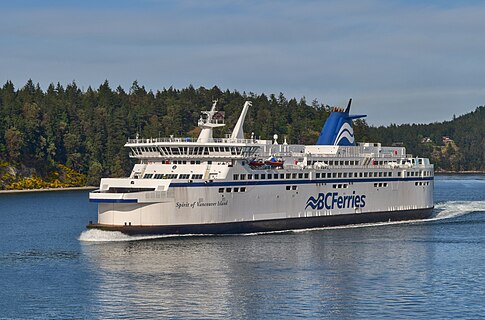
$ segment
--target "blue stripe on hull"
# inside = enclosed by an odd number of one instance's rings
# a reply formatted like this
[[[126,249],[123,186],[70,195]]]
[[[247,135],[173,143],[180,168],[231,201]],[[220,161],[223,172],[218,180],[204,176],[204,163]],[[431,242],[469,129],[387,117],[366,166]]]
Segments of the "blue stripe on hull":
[[[347,183],[353,183],[372,182],[376,183],[380,182],[415,181],[432,181],[435,179],[432,177],[427,177],[419,178],[416,177],[412,178],[387,178],[371,179],[367,178],[361,179],[325,179],[303,180],[274,180],[256,181],[252,180],[248,181],[239,181],[221,182],[213,181],[185,183],[186,182],[173,182],[169,185],[172,187],[189,187],[222,186],[226,187],[235,186],[262,185],[277,185],[300,184],[324,184]]]
[[[91,199],[88,201],[92,202],[99,203],[137,203],[137,200],[135,199]]]
[[[234,234],[277,231],[326,227],[356,224],[392,221],[413,220],[429,218],[432,214],[433,208],[410,210],[368,213],[326,216],[267,220],[240,222],[201,224],[169,226],[118,226],[95,224],[88,224],[87,229],[97,229],[109,231],[118,231],[130,235],[152,235],[175,234]]]

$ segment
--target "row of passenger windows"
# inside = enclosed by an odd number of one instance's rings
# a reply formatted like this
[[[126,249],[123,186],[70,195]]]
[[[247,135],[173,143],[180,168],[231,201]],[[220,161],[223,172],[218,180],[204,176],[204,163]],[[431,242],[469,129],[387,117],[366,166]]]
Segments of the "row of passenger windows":
[[[320,163],[331,166],[350,166],[359,165],[359,161],[357,160],[342,160],[336,161],[338,160],[319,161],[309,160],[308,162],[307,160],[307,165],[314,165]]]
[[[233,176],[233,180],[255,180],[288,179],[304,179],[302,178],[308,179],[309,177],[309,173],[283,173],[277,174],[279,173],[275,173],[273,174],[270,173],[266,174],[234,174]]]
[[[254,147],[165,147],[163,146],[159,148],[152,146],[148,146],[144,147],[133,147],[132,149],[133,153],[140,155],[144,152],[155,152],[166,155],[209,155],[209,153],[229,153],[232,155],[239,155],[245,152],[255,151]]]
[[[309,179],[309,173],[275,173],[273,174],[269,173],[267,174],[233,174],[233,180],[262,180],[266,179],[270,180],[281,179]],[[362,178],[373,177],[392,177],[392,172],[361,172],[357,173],[349,172],[344,172],[322,173],[318,172],[314,174],[316,179],[332,178],[349,178],[358,177]]]
[[[188,179],[190,178],[195,180],[196,179],[202,179],[203,175],[201,174],[179,174],[181,175],[175,174],[153,174],[149,173],[151,174],[145,174],[142,179],[178,179]]]
[[[240,192],[246,192],[246,187],[235,187],[233,188],[219,188],[219,193],[224,193],[224,192],[228,193],[235,192],[235,193]]]
[[[415,182],[415,186],[428,186],[429,184],[428,180],[427,182]]]
[[[334,184],[331,186],[335,189],[340,189],[345,188],[343,189],[348,188],[348,184]]]
[[[379,188],[384,187],[388,187],[388,183],[374,183],[374,187]]]
[[[378,177],[382,178],[393,177],[393,172],[382,171],[377,172],[315,172],[315,179],[336,178],[367,178]],[[233,174],[233,180],[262,180],[266,179],[270,180],[281,179],[309,179],[309,173],[275,173],[273,174],[269,173],[267,174]],[[422,172],[414,171],[408,171],[405,176],[412,177],[419,177]],[[423,171],[423,176],[431,176],[431,171]],[[397,174],[398,178],[402,176],[402,173],[400,170]]]

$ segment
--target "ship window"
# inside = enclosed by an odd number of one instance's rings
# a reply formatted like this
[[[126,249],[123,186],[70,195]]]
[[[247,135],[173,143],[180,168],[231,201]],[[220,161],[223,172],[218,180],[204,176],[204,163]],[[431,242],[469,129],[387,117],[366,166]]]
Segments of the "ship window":
[[[385,177],[387,177],[387,172],[384,172],[383,175]]]
[[[368,173],[366,172],[363,173],[364,177],[368,177]]]
[[[197,164],[201,164],[201,161],[200,160],[196,160],[195,163]]]
[[[291,188],[291,186],[286,186],[286,190],[290,190]]]
[[[401,172],[398,172],[398,177],[402,176],[401,175]]]
[[[246,179],[246,175],[244,174],[240,174],[240,180],[245,180]]]
[[[349,165],[349,161],[345,161],[345,165]]]
[[[195,162],[193,159],[191,162],[190,160],[190,164],[193,164],[191,165],[195,164]]]
[[[218,192],[219,190],[219,193],[223,193],[224,192],[224,188],[219,188]]]
[[[382,177],[382,172],[379,172],[378,175],[380,177]]]
[[[286,179],[290,179],[291,178],[291,174],[289,173],[286,174]]]
[[[307,179],[309,178],[309,173],[304,173],[304,178]]]
[[[238,174],[234,174],[233,176],[233,180],[238,180],[239,176]]]
[[[392,177],[393,173],[391,172],[389,172],[388,175],[390,177]]]
[[[212,161],[208,160],[210,161],[207,161],[207,164],[210,165],[212,164]]]
[[[247,177],[248,180],[252,180],[253,175],[252,174],[248,174]]]
[[[329,166],[332,166],[333,165],[333,161],[329,161]]]
[[[320,177],[320,173],[316,173],[316,178],[319,179]]]
[[[297,190],[297,186],[292,186],[292,190]]]
[[[259,174],[255,174],[254,177],[255,180],[259,180]]]
[[[337,173],[334,172],[332,175],[334,179],[335,178],[337,177]]]
[[[299,179],[302,179],[303,177],[303,173],[299,173],[298,176]]]
[[[226,192],[230,193],[232,189],[233,188],[226,188]]]
[[[163,175],[161,174],[155,174],[154,177],[154,179],[161,179]]]
[[[240,192],[246,192],[246,188],[245,187],[241,187],[240,190]]]
[[[261,179],[266,179],[266,174],[261,174]],[[271,174],[268,174],[267,177],[267,179],[271,179]]]
[[[234,190],[234,192],[239,192],[239,188],[237,187],[235,187]]]
[[[153,175],[154,174],[145,174],[143,178],[146,179],[151,179]]]
[[[297,173],[293,173],[292,175],[292,179],[296,179],[297,177]]]
[[[342,176],[342,172],[338,172],[338,178],[341,178]]]
[[[282,172],[280,175],[280,179],[284,179],[285,177],[285,176]]]
[[[189,179],[190,175],[191,174],[180,174],[179,178],[182,179]]]
[[[210,153],[214,152],[214,148],[212,147],[207,148],[209,149],[209,152],[212,152]]]
[[[353,172],[349,172],[348,175],[349,178],[352,178],[353,176]]]
[[[193,174],[192,177],[192,179],[202,179],[202,174]]]

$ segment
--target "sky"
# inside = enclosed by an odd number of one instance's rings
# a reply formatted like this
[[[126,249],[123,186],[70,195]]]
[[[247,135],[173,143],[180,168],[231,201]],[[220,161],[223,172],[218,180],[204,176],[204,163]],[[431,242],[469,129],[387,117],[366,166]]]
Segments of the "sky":
[[[66,85],[75,81],[80,88],[98,87],[107,79],[113,89],[120,85],[128,91],[134,81],[154,91],[172,86],[179,89],[189,86],[210,88],[216,86],[223,90],[283,95],[287,98],[305,99],[309,103],[315,99],[322,103],[333,106],[345,106],[349,98],[353,98],[352,111],[357,114],[368,114],[367,122],[373,125],[440,122],[469,112],[485,103],[485,1],[418,0],[346,0],[300,1],[184,0],[174,1],[152,0],[85,0],[81,1],[55,0],[0,0],[0,86],[11,80],[20,89],[30,78],[45,90],[51,82]]]

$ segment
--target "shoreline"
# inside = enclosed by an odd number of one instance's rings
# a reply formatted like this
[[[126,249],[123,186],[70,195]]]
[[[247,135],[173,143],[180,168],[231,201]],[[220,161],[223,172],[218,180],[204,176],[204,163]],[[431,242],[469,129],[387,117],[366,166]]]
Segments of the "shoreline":
[[[0,190],[0,194],[25,193],[34,192],[46,192],[67,191],[78,191],[89,190],[93,190],[97,189],[97,187],[91,186],[85,186],[83,187],[74,187],[54,188],[34,189],[30,189],[10,190]]]
[[[437,171],[433,174],[438,175],[462,175],[485,174],[485,171]]]

